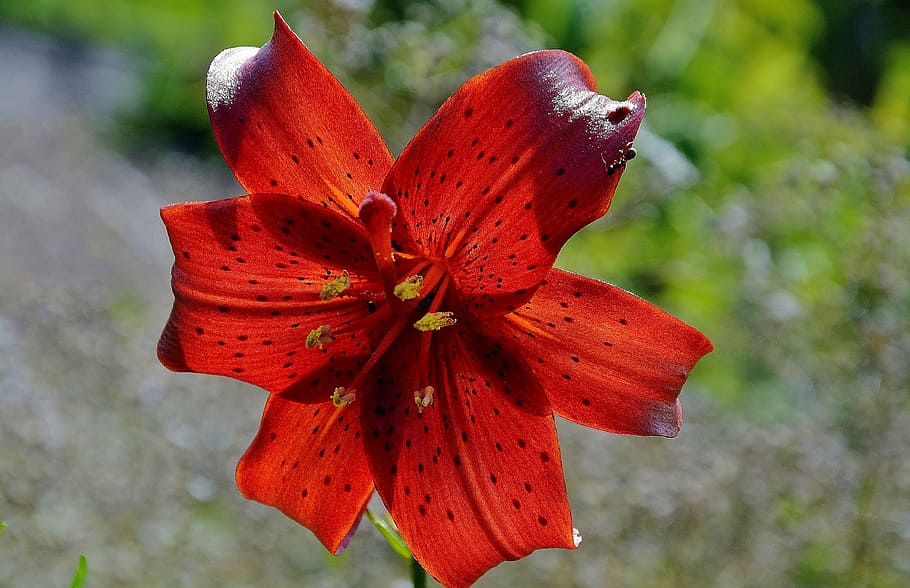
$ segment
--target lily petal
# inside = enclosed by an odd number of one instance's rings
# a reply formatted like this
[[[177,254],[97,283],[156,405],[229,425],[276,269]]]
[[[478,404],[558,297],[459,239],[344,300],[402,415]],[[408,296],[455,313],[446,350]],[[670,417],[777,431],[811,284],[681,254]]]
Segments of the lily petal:
[[[487,570],[505,560],[515,560],[541,547],[574,548],[572,526],[553,416],[543,391],[518,360],[510,357],[491,342],[453,329],[433,335],[438,338],[430,371],[436,391],[432,403],[420,411],[401,390],[418,389],[412,362],[417,344],[403,346],[398,365],[387,364],[383,373],[401,375],[395,383],[387,379],[371,396],[362,412],[367,454],[377,490],[418,562],[444,586],[467,586]]]
[[[615,286],[554,268],[528,304],[502,320],[500,337],[522,350],[526,361],[539,379],[556,414],[585,426],[622,434],[674,436],[679,432],[682,417],[677,397],[694,364],[713,348],[709,340],[700,332],[653,305]]]
[[[432,117],[397,159],[382,189],[397,200],[399,211],[396,241],[407,249],[411,247],[429,257],[446,257],[461,296],[475,312],[503,312],[521,305],[545,277],[561,247],[574,232],[606,212],[627,159],[634,155],[630,148],[645,111],[645,97],[637,92],[621,103],[596,93],[594,80],[586,65],[570,53],[555,50],[530,53],[506,62],[467,81]]]
[[[383,292],[363,227],[318,205],[285,195],[259,194],[206,203],[196,202],[165,207],[161,212],[176,257],[171,279],[176,302],[157,348],[162,364],[175,371],[190,371],[228,376],[255,384],[273,393],[295,387],[298,400],[300,386],[313,388],[318,395],[308,401],[326,401],[332,393],[331,382],[317,381],[334,357],[354,362],[357,355],[368,352],[369,341],[378,319],[369,300],[375,292]],[[349,333],[324,348],[306,348],[308,334],[324,325]],[[333,300],[320,299],[324,285],[348,275],[351,287]]]
[[[212,61],[207,78],[207,102],[215,136],[227,163],[247,192],[277,192],[303,197],[312,202],[326,204],[356,219],[358,204],[370,190],[378,189],[392,162],[392,157],[383,139],[352,96],[306,47],[276,12],[273,38],[261,48],[241,47],[224,50]]]
[[[367,502],[373,491],[373,485],[363,449],[357,404],[336,409],[331,402],[319,405],[303,405],[272,395],[266,404],[259,431],[237,466],[236,479],[239,488],[245,497],[277,508],[290,517],[311,530],[330,552],[337,555],[343,550],[358,524]]]

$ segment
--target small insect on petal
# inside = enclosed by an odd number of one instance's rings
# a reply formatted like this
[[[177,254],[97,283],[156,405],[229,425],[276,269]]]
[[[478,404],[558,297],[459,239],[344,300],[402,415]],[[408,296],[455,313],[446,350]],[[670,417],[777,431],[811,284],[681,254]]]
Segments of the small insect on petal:
[[[434,400],[434,388],[431,386],[426,386],[423,390],[419,390],[414,393],[414,398],[419,412],[421,415],[425,408],[433,404]]]
[[[455,324],[457,320],[452,312],[429,312],[412,325],[420,331],[438,330]]]
[[[354,389],[348,390],[344,387],[336,387],[334,390],[331,398],[334,406],[339,408],[345,406],[352,404],[356,399],[356,392]]]
[[[419,275],[414,275],[409,277],[394,287],[394,295],[404,302],[418,297],[424,282],[423,276]]]
[[[330,325],[322,325],[308,333],[306,340],[306,347],[309,349],[317,348],[322,349],[324,345],[328,344],[334,340],[334,338],[331,333],[331,329]]]
[[[572,532],[573,530],[573,541],[576,548],[582,543],[583,538],[578,529],[573,527]]]
[[[345,270],[344,270],[341,276],[338,277],[322,286],[322,289],[320,293],[320,299],[324,301],[332,300],[340,295],[351,286],[350,274]]]

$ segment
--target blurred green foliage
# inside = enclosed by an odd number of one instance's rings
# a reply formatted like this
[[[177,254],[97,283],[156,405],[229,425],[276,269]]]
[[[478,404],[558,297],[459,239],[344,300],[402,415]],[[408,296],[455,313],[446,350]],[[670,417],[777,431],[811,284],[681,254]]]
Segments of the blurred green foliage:
[[[203,98],[205,69],[216,52],[228,46],[262,44],[271,34],[270,10],[280,8],[295,30],[359,99],[396,152],[440,103],[465,78],[520,51],[548,45],[574,50],[590,64],[603,92],[620,98],[639,88],[649,96],[647,123],[638,141],[640,157],[630,165],[609,216],[572,239],[560,258],[560,265],[615,282],[665,307],[711,336],[717,350],[699,365],[687,390],[726,410],[759,422],[789,421],[806,414],[841,435],[846,445],[868,464],[856,509],[872,503],[876,488],[889,487],[880,452],[898,425],[897,416],[910,407],[910,325],[910,162],[910,5],[903,1],[800,0],[778,3],[755,0],[512,0],[510,9],[491,1],[409,2],[405,0],[309,2],[250,0],[111,0],[92,2],[40,1],[2,4],[0,15],[7,22],[38,29],[75,43],[109,44],[133,52],[143,70],[144,88],[138,101],[119,116],[119,141],[131,154],[144,156],[168,147],[203,153],[213,150]],[[899,574],[888,559],[868,547],[844,565],[840,547],[820,536],[800,547],[790,579],[794,585],[898,585]],[[809,507],[792,496],[780,496],[774,516],[783,529],[800,527]],[[859,546],[875,543],[872,530],[860,528]]]
[[[84,555],[80,555],[76,571],[74,573],[71,585],[71,588],[81,588],[84,584],[88,569],[87,559]]]
[[[595,0],[510,0],[522,17],[539,24],[555,45],[576,52],[590,62],[604,88],[643,87],[655,96],[670,94],[676,108],[665,113],[670,120],[659,121],[675,142],[698,156],[697,148],[725,139],[728,129],[718,120],[706,126],[703,120],[718,112],[734,116],[750,114],[761,121],[770,99],[785,100],[777,109],[808,99],[815,106],[833,96],[872,106],[877,127],[897,142],[909,143],[910,72],[910,7],[899,0],[796,0],[784,4],[752,0],[645,0],[640,2]],[[125,48],[143,57],[144,89],[140,100],[121,115],[122,139],[135,151],[168,145],[191,151],[212,150],[205,109],[201,101],[205,72],[214,48],[260,43],[269,36],[271,22],[262,16],[276,9],[303,25],[303,33],[318,29],[325,35],[314,43],[311,35],[303,35],[314,48],[347,49],[340,60],[333,51],[320,55],[326,62],[354,62],[355,69],[337,72],[345,79],[379,92],[389,110],[407,109],[432,97],[416,88],[425,73],[437,87],[477,46],[482,37],[484,18],[499,9],[495,1],[354,0],[333,2],[278,0],[97,0],[77,3],[60,0],[39,0],[27,3],[4,3],[0,8],[0,19],[14,25],[35,28],[75,44],[104,44]],[[432,39],[435,31],[441,44],[415,46],[412,41]],[[760,125],[775,144],[774,125]],[[423,65],[423,71],[401,72],[417,64]],[[376,111],[380,127],[388,114]],[[449,92],[453,84],[441,84]]]

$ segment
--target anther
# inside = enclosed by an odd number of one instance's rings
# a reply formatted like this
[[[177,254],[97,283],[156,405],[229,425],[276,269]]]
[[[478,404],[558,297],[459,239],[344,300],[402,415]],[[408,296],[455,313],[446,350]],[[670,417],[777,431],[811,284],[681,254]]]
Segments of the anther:
[[[352,404],[356,399],[356,391],[352,389],[350,391],[343,387],[336,387],[333,392],[331,399],[335,407],[343,407]]]
[[[323,285],[320,294],[320,299],[324,301],[332,300],[340,295],[351,286],[351,281],[348,271],[344,270],[341,275],[337,277],[333,280]]]
[[[393,292],[396,297],[403,301],[411,300],[418,297],[424,282],[423,276],[418,274],[409,277],[399,284],[395,285]]]
[[[306,340],[306,347],[309,349],[318,348],[322,349],[324,345],[328,344],[334,340],[334,338],[331,333],[331,329],[330,325],[322,325],[308,333]]]
[[[414,393],[414,399],[418,409],[418,411],[421,415],[425,408],[433,404],[434,400],[434,388],[431,386],[426,386],[423,390],[419,390]]]
[[[423,317],[413,324],[414,328],[424,332],[432,330],[439,330],[445,327],[451,326],[455,324],[457,320],[452,312],[428,312]]]

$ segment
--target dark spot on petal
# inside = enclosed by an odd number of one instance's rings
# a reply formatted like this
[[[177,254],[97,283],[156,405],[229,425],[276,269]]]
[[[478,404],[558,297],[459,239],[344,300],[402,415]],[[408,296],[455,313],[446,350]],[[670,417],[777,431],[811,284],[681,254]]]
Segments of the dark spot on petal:
[[[624,120],[628,115],[631,111],[628,106],[620,106],[615,110],[611,112],[608,116],[608,120],[614,125],[618,124]]]

